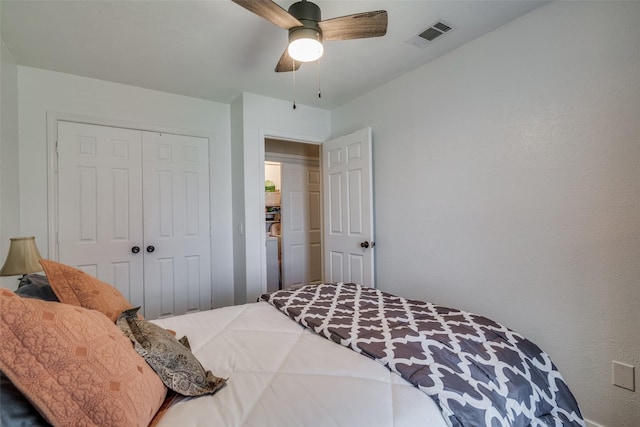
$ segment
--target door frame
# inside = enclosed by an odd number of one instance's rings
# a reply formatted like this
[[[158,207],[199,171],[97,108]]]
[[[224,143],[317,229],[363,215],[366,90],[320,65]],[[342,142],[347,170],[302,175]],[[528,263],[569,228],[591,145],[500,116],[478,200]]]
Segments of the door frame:
[[[58,121],[65,121],[93,125],[104,126],[188,136],[206,138],[209,146],[209,176],[210,186],[209,190],[210,226],[209,238],[210,242],[210,256],[212,303],[214,307],[229,305],[234,301],[216,301],[216,287],[220,281],[216,277],[225,277],[231,275],[227,266],[232,264],[232,260],[225,262],[215,262],[225,256],[226,248],[233,244],[231,238],[226,229],[230,224],[225,224],[226,219],[224,213],[218,214],[213,205],[217,195],[216,188],[214,184],[216,174],[215,161],[215,148],[216,134],[204,131],[191,129],[180,129],[154,124],[142,123],[110,118],[106,118],[54,111],[46,111],[47,173],[47,215],[48,259],[59,260],[57,240],[57,234],[59,226],[58,209],[59,200],[58,195],[57,164],[57,157]],[[214,241],[219,241],[210,237],[215,234],[229,240],[215,246]],[[220,195],[223,200],[228,197]],[[217,270],[222,274],[216,275]],[[228,198],[230,204],[230,190]],[[216,250],[219,246],[222,250]]]

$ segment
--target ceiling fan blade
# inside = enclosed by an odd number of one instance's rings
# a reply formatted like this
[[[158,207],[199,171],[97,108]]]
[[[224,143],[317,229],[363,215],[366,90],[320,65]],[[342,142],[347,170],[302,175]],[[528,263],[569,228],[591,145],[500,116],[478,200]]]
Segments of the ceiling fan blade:
[[[255,14],[267,20],[284,29],[288,29],[292,27],[302,26],[302,23],[273,1],[269,0],[231,0],[235,3]]]
[[[378,10],[334,18],[319,22],[319,25],[322,31],[322,37],[324,41],[341,40],[376,37],[385,36],[387,29],[388,17],[387,12],[383,10]]]
[[[288,53],[288,49],[285,49],[277,65],[276,64],[275,72],[290,72],[294,70],[299,70],[301,63],[293,60]]]

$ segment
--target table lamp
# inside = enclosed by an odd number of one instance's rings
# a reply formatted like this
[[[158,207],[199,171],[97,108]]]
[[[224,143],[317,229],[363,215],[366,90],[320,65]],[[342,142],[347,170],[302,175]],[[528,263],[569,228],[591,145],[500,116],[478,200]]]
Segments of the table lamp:
[[[4,264],[0,270],[0,276],[8,276],[23,275],[44,270],[39,263],[41,256],[36,245],[34,236],[29,237],[24,237],[10,238],[10,246],[8,254]]]

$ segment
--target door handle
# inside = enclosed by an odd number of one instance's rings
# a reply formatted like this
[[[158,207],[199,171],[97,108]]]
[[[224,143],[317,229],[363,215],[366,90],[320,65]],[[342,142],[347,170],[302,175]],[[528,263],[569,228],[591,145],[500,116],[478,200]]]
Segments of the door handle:
[[[140,252],[140,247],[138,246],[134,246],[131,248],[131,252],[134,254],[136,254]]]
[[[365,242],[361,242],[360,245],[361,247],[366,249],[367,248],[371,247],[372,249],[375,245],[375,242],[371,241],[373,242],[363,241]]]
[[[155,248],[154,246],[150,245],[148,246],[147,246],[146,250],[149,254],[150,253],[154,252]]]

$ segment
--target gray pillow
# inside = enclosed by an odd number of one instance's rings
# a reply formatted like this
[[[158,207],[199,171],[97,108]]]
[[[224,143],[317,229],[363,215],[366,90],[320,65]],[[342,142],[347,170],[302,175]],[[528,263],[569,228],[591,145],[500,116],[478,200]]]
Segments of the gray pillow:
[[[50,427],[50,425],[32,404],[2,372],[0,372],[0,426],[7,427]]]
[[[138,317],[137,313],[139,307],[124,311],[115,322],[120,329],[134,344],[134,348],[154,370],[169,389],[186,396],[197,396],[205,394],[213,394],[225,384],[226,380],[215,376],[211,371],[205,370],[189,349],[188,338],[184,337],[179,341],[169,332],[161,327]]]
[[[28,274],[21,277],[18,288],[15,292],[15,294],[23,297],[39,299],[41,300],[59,302],[51,287],[46,276],[38,274]]]

